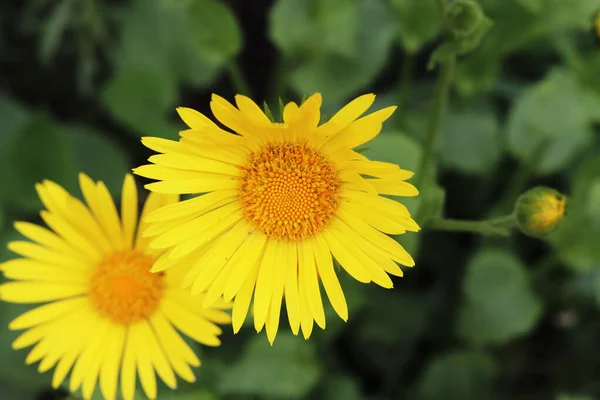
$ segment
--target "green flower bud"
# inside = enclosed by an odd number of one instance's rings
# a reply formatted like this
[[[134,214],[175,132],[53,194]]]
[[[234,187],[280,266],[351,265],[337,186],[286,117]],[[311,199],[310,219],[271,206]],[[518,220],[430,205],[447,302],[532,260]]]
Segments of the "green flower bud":
[[[484,21],[485,16],[478,2],[473,0],[455,0],[446,7],[444,15],[446,23],[450,30],[457,39],[469,37],[479,29],[479,25]]]
[[[543,237],[556,230],[563,219],[565,214],[567,197],[554,189],[540,186],[529,190],[520,196],[517,201],[515,210],[518,226],[523,233],[530,236],[539,237]]]

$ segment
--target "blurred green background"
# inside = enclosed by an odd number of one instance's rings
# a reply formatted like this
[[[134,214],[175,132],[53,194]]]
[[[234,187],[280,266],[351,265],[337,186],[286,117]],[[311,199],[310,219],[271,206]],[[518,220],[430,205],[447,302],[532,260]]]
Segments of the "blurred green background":
[[[495,23],[478,48],[459,59],[436,156],[438,187],[432,191],[438,200],[445,194],[444,215],[450,218],[483,219],[509,213],[519,193],[536,184],[549,185],[569,195],[568,219],[546,242],[516,233],[509,238],[485,238],[469,234],[427,231],[398,238],[414,254],[418,264],[388,290],[342,278],[350,309],[350,321],[344,324],[328,307],[327,331],[316,330],[308,342],[282,328],[273,348],[248,325],[235,337],[226,326],[222,348],[199,349],[203,362],[194,385],[182,383],[175,393],[161,386],[159,400],[265,399],[416,400],[600,400],[600,45],[592,29],[592,17],[600,5],[599,0],[481,0],[484,11]],[[17,236],[10,225],[15,220],[40,221],[34,183],[52,178],[78,195],[77,172],[105,181],[116,197],[125,172],[144,163],[149,153],[138,140],[143,136],[175,138],[182,125],[174,110],[180,104],[209,114],[210,95],[214,92],[232,100],[234,93],[246,94],[276,110],[279,98],[296,101],[316,91],[323,93],[325,113],[329,115],[354,96],[368,92],[377,93],[376,108],[398,103],[399,109],[380,135],[368,145],[367,156],[417,169],[437,72],[426,69],[429,57],[440,41],[441,18],[434,0],[111,0],[33,0],[0,2],[0,261],[10,258],[4,244]],[[48,390],[52,373],[41,374],[23,362],[27,351],[12,351],[10,345],[16,334],[7,330],[8,321],[27,307],[0,304],[0,398],[5,399],[66,399],[66,394]],[[423,199],[406,201],[413,212]]]

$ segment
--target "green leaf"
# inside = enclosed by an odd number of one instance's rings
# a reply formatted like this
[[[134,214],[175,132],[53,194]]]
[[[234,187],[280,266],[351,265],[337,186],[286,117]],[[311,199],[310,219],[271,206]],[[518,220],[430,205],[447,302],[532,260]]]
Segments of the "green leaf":
[[[587,145],[591,139],[591,124],[596,118],[593,109],[600,106],[597,98],[581,87],[574,76],[566,71],[554,70],[541,82],[525,90],[517,100],[510,114],[507,124],[507,133],[509,149],[513,154],[524,162],[535,166],[538,173],[545,174],[556,172],[568,166]]]
[[[198,87],[204,87],[213,82],[222,65],[210,62],[205,58],[198,41],[193,39],[191,32],[193,22],[192,15],[188,11],[192,1],[168,2],[161,0],[135,0],[129,3],[124,15],[123,31],[121,35],[121,44],[117,52],[116,62],[117,70],[133,68],[147,70],[154,74],[166,75],[163,79],[176,82],[181,80]]]
[[[291,85],[298,94],[311,94],[315,92],[321,92],[328,103],[344,100],[348,96],[364,87],[374,79],[385,66],[396,32],[396,24],[386,3],[381,0],[361,0],[358,6],[359,20],[359,25],[356,42],[357,47],[356,56],[352,57],[346,57],[335,54],[316,54],[304,57],[298,62],[299,66],[290,73]]]
[[[175,82],[166,74],[160,73],[154,70],[131,67],[120,70],[108,83],[101,95],[102,102],[115,118],[119,120],[139,136],[177,137],[177,130],[171,130],[167,118],[167,112],[174,110],[177,97],[177,90]]]
[[[358,52],[358,32],[360,20],[359,11],[359,0],[317,0],[314,13],[316,14],[315,22],[321,29],[316,41],[323,51],[332,54],[336,54],[347,57],[356,57],[360,55]]]
[[[368,351],[358,351],[354,356],[361,365],[375,373],[383,373],[390,368],[402,368],[414,353],[416,344],[420,337],[424,334],[430,314],[430,301],[425,295],[403,291],[402,293],[395,293],[391,291],[383,291],[376,287],[369,287],[365,290],[369,301],[360,316],[351,315],[350,318],[360,318],[354,330],[355,341],[353,345],[360,349],[368,349]],[[407,267],[404,271],[410,271]]]
[[[544,7],[544,0],[517,0],[517,3],[527,10],[528,11],[535,14],[539,14],[542,10]]]
[[[419,210],[419,214],[422,215],[423,220],[417,221],[421,226],[425,226],[430,218],[439,218],[443,217],[446,196],[445,189],[433,182],[427,182],[424,184],[429,185],[425,195],[421,194],[421,204],[422,210]]]
[[[437,357],[428,365],[418,386],[419,390],[419,400],[478,400],[491,398],[491,381],[496,372],[496,366],[492,358],[483,353],[463,351],[457,351]]]
[[[462,338],[476,345],[489,344],[495,345],[504,343],[528,333],[534,328],[542,313],[542,303],[531,290],[524,266],[512,254],[497,250],[484,250],[473,258],[469,263],[463,283],[464,300],[459,313],[457,332]]]
[[[23,126],[28,123],[30,119],[30,112],[22,106],[11,99],[0,94],[0,124],[2,127],[2,134],[0,134],[0,151],[10,138],[22,130]]]
[[[557,400],[595,400],[595,398],[590,396],[580,395],[573,395],[561,394],[557,396]]]
[[[597,178],[590,182],[589,189],[589,193],[587,198],[587,202],[586,206],[584,210],[585,214],[589,217],[589,222],[596,227],[600,228],[600,178]]]
[[[446,167],[466,174],[479,175],[484,175],[496,166],[501,154],[501,147],[499,135],[499,125],[496,117],[489,106],[482,106],[467,109],[463,111],[449,110],[443,120],[438,150],[440,163]]]
[[[314,22],[311,13],[310,3],[303,0],[278,0],[272,8],[269,17],[270,22],[269,27],[269,35],[274,44],[282,51],[287,54],[293,55],[310,51],[310,44],[313,43],[314,35]]]
[[[40,47],[40,56],[43,63],[46,63],[52,60],[60,44],[64,33],[72,16],[74,3],[74,0],[60,0],[55,5],[51,16],[46,20],[42,31]]]
[[[52,180],[60,184],[64,184],[74,175],[75,165],[70,149],[68,140],[62,133],[60,128],[49,118],[42,114],[35,114],[21,128],[17,133],[9,137],[4,145],[0,150],[0,185],[3,189],[0,193],[0,201],[4,202],[15,208],[27,211],[38,210],[41,206],[34,185],[46,179]]]
[[[533,43],[546,43],[572,29],[588,29],[587,25],[590,17],[598,6],[597,0],[566,1],[562,0],[544,0],[543,17],[522,6],[526,0],[480,0],[486,15],[494,21],[494,26],[486,35],[479,47],[457,65],[455,84],[459,91],[464,95],[471,95],[488,91],[492,89],[498,77],[503,60],[510,54],[525,48]],[[528,52],[534,50],[530,46]]]
[[[34,398],[34,394],[50,386],[51,380],[51,373],[40,374],[37,370],[37,365],[25,365],[25,359],[30,349],[13,350],[11,344],[21,332],[8,330],[8,325],[12,320],[33,307],[29,305],[15,304],[2,302],[0,305],[0,344],[0,359],[3,361],[0,364],[0,382],[8,382],[24,392],[28,392],[28,396],[20,397],[21,398]]]
[[[316,0],[311,3],[303,0],[277,0],[270,14],[270,27],[269,34],[271,39],[280,50],[285,53],[287,57],[305,57],[310,58],[316,55],[334,54],[346,57],[356,57],[358,48],[357,37],[359,21],[359,0]]]
[[[219,397],[217,395],[206,390],[197,390],[189,392],[183,392],[179,390],[169,390],[168,392],[160,393],[159,399],[164,400],[219,400]],[[139,391],[136,397],[141,399],[145,398],[145,394]]]
[[[317,361],[312,343],[284,332],[280,332],[277,337],[272,348],[263,335],[253,337],[247,346],[241,359],[232,365],[223,375],[219,385],[220,391],[222,395],[238,394],[291,399],[304,398],[309,391],[315,386],[321,374],[321,368]]]
[[[3,232],[0,232],[0,263],[9,260],[19,257],[19,256],[8,249],[7,244],[12,241],[27,240],[26,238],[17,231],[11,226],[10,227],[7,220],[6,226]],[[1,310],[1,304],[0,307]]]
[[[83,172],[96,181],[100,180],[104,182],[109,190],[115,198],[119,198],[121,193],[122,184],[126,173],[131,173],[131,164],[128,156],[124,150],[102,133],[83,126],[67,126],[63,131],[74,151],[73,153],[77,167],[77,172]],[[71,193],[79,195],[80,191],[77,176],[74,176],[69,179],[73,184]]]
[[[317,398],[324,400],[338,399],[349,400],[361,400],[363,397],[356,380],[345,376],[331,376],[326,379],[322,389],[320,391],[320,396]]]
[[[383,132],[367,143],[369,149],[364,152],[365,156],[372,160],[388,162],[401,166],[400,168],[412,171],[416,171],[421,157],[421,147],[417,142],[400,132],[396,131]],[[417,211],[421,197],[414,197],[412,198],[402,198],[401,202],[408,207],[409,211],[413,214]]]
[[[34,113],[28,121],[20,125],[20,129],[9,137],[0,149],[0,184],[3,189],[0,193],[0,201],[22,211],[38,211],[42,206],[35,189],[35,184],[47,179],[55,182],[76,196],[80,193],[78,183],[78,172],[85,172],[95,179],[100,179],[104,181],[113,194],[119,194],[124,175],[130,168],[129,162],[123,150],[102,134],[82,126],[62,126],[43,114]]]
[[[191,2],[188,12],[190,20],[190,32],[191,38],[199,54],[207,61],[214,64],[225,64],[238,54],[242,46],[242,34],[234,14],[225,3],[215,0],[196,0]]]
[[[578,272],[584,272],[597,267],[600,256],[600,226],[597,222],[598,208],[597,199],[598,191],[597,186],[600,179],[600,156],[596,156],[587,160],[579,167],[574,175],[571,192],[567,200],[567,214],[557,231],[547,237],[557,251],[560,260],[568,267]]]
[[[350,316],[357,315],[364,309],[368,302],[368,298],[366,293],[367,287],[362,283],[357,281],[344,271],[334,258],[334,267],[337,272],[339,281],[344,293],[348,308],[348,312]],[[330,304],[324,304],[324,308],[327,325],[327,329],[318,335],[328,341],[332,341],[339,337],[339,334],[348,327],[347,322],[342,320]],[[326,296],[323,296],[324,303],[330,303]]]
[[[407,347],[412,347],[413,343],[425,329],[429,310],[429,303],[428,298],[420,294],[413,294],[405,292],[401,294],[376,289],[370,292],[369,301],[365,310],[365,315],[357,329],[358,338],[368,347],[379,345],[387,346],[399,343]]]
[[[394,9],[398,25],[399,34],[398,38],[401,45],[407,52],[413,53],[420,49],[428,42],[432,40],[440,33],[442,25],[441,20],[441,16],[437,8],[435,0],[422,0],[418,1],[410,0],[392,0],[391,3]]]

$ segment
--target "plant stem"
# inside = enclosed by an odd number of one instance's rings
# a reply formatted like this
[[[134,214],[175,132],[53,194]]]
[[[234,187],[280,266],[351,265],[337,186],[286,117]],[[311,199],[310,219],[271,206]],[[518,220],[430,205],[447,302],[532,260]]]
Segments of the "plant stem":
[[[435,218],[430,220],[427,226],[428,229],[449,231],[470,232],[485,235],[508,236],[514,223],[514,215],[508,215],[500,218],[490,220],[478,221],[462,220]]]
[[[406,53],[404,57],[402,68],[400,75],[400,81],[397,92],[397,102],[400,109],[403,110],[402,107],[410,96],[411,88],[411,84],[414,65],[414,55],[411,53]],[[404,114],[404,111],[401,113]]]
[[[229,64],[228,69],[229,76],[232,84],[237,93],[238,94],[242,94],[251,97],[251,92],[248,84],[242,73],[237,62],[233,61]]]
[[[420,190],[426,188],[421,188],[427,168],[432,161],[434,157],[437,138],[440,129],[441,121],[444,115],[450,87],[456,62],[456,56],[452,55],[441,66],[441,71],[435,91],[434,104],[433,102],[425,139],[423,146],[423,152],[418,170],[419,174],[416,181],[416,185]]]

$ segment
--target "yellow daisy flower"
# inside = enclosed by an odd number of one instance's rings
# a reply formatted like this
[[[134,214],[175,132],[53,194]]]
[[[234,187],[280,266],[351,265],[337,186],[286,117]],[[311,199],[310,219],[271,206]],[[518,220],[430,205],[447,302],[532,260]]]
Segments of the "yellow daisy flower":
[[[16,222],[15,227],[23,235],[35,242],[17,241],[9,243],[8,248],[23,257],[8,261],[0,266],[5,276],[15,281],[0,285],[0,300],[16,303],[47,303],[22,314],[9,324],[11,330],[27,329],[13,342],[13,348],[19,349],[35,345],[26,358],[28,364],[41,360],[38,371],[45,372],[56,366],[52,381],[52,387],[58,388],[72,368],[69,389],[73,392],[81,387],[85,400],[92,397],[97,380],[105,400],[115,399],[119,378],[123,400],[134,399],[137,372],[144,391],[151,400],[157,397],[156,373],[171,388],[177,387],[175,374],[192,383],[195,379],[191,366],[199,367],[200,361],[175,328],[196,341],[209,346],[219,346],[221,330],[215,323],[230,324],[227,302],[217,301],[210,310],[201,308],[202,296],[194,297],[180,289],[182,274],[176,268],[156,275],[149,272],[159,253],[147,249],[148,239],[138,234],[138,201],[136,187],[132,175],[125,176],[120,217],[105,185],[80,174],[80,184],[87,206],[54,182],[48,181],[35,186],[46,209],[40,214],[49,229],[27,222]],[[150,194],[143,208],[142,217],[161,207],[174,204],[179,200],[177,195]]]
[[[234,133],[223,130],[202,114],[187,108],[179,108],[177,112],[190,129],[180,132],[180,141],[148,137],[141,139],[146,146],[160,153],[149,158],[154,165],[145,165],[134,170],[135,174],[161,181],[145,185],[152,192],[168,194],[204,194],[154,211],[145,220],[150,226],[142,235],[152,238],[149,247],[165,251],[152,270],[156,272],[183,265],[189,266],[183,285],[191,287],[192,295],[207,291],[202,305],[207,308],[223,295],[226,301],[235,299],[232,314],[234,332],[238,332],[247,314],[252,298],[255,329],[259,332],[266,325],[267,336],[272,344],[278,329],[281,306],[284,297],[292,333],[297,334],[301,326],[305,339],[311,335],[314,320],[322,329],[326,325],[319,281],[338,315],[345,321],[348,317],[347,304],[335,271],[332,257],[356,280],[391,288],[392,282],[388,274],[402,276],[403,272],[396,263],[413,267],[414,261],[401,245],[387,235],[420,230],[403,204],[378,195],[415,196],[419,193],[407,180],[414,174],[393,164],[369,160],[354,149],[375,137],[396,107],[389,107],[359,118],[373,103],[375,96],[370,94],[359,97],[344,107],[327,122],[319,126],[321,97],[317,92],[300,106],[290,101],[283,110],[283,123],[273,123],[251,99],[240,95],[235,97],[237,108],[219,96],[213,95],[210,105],[215,118]]]

